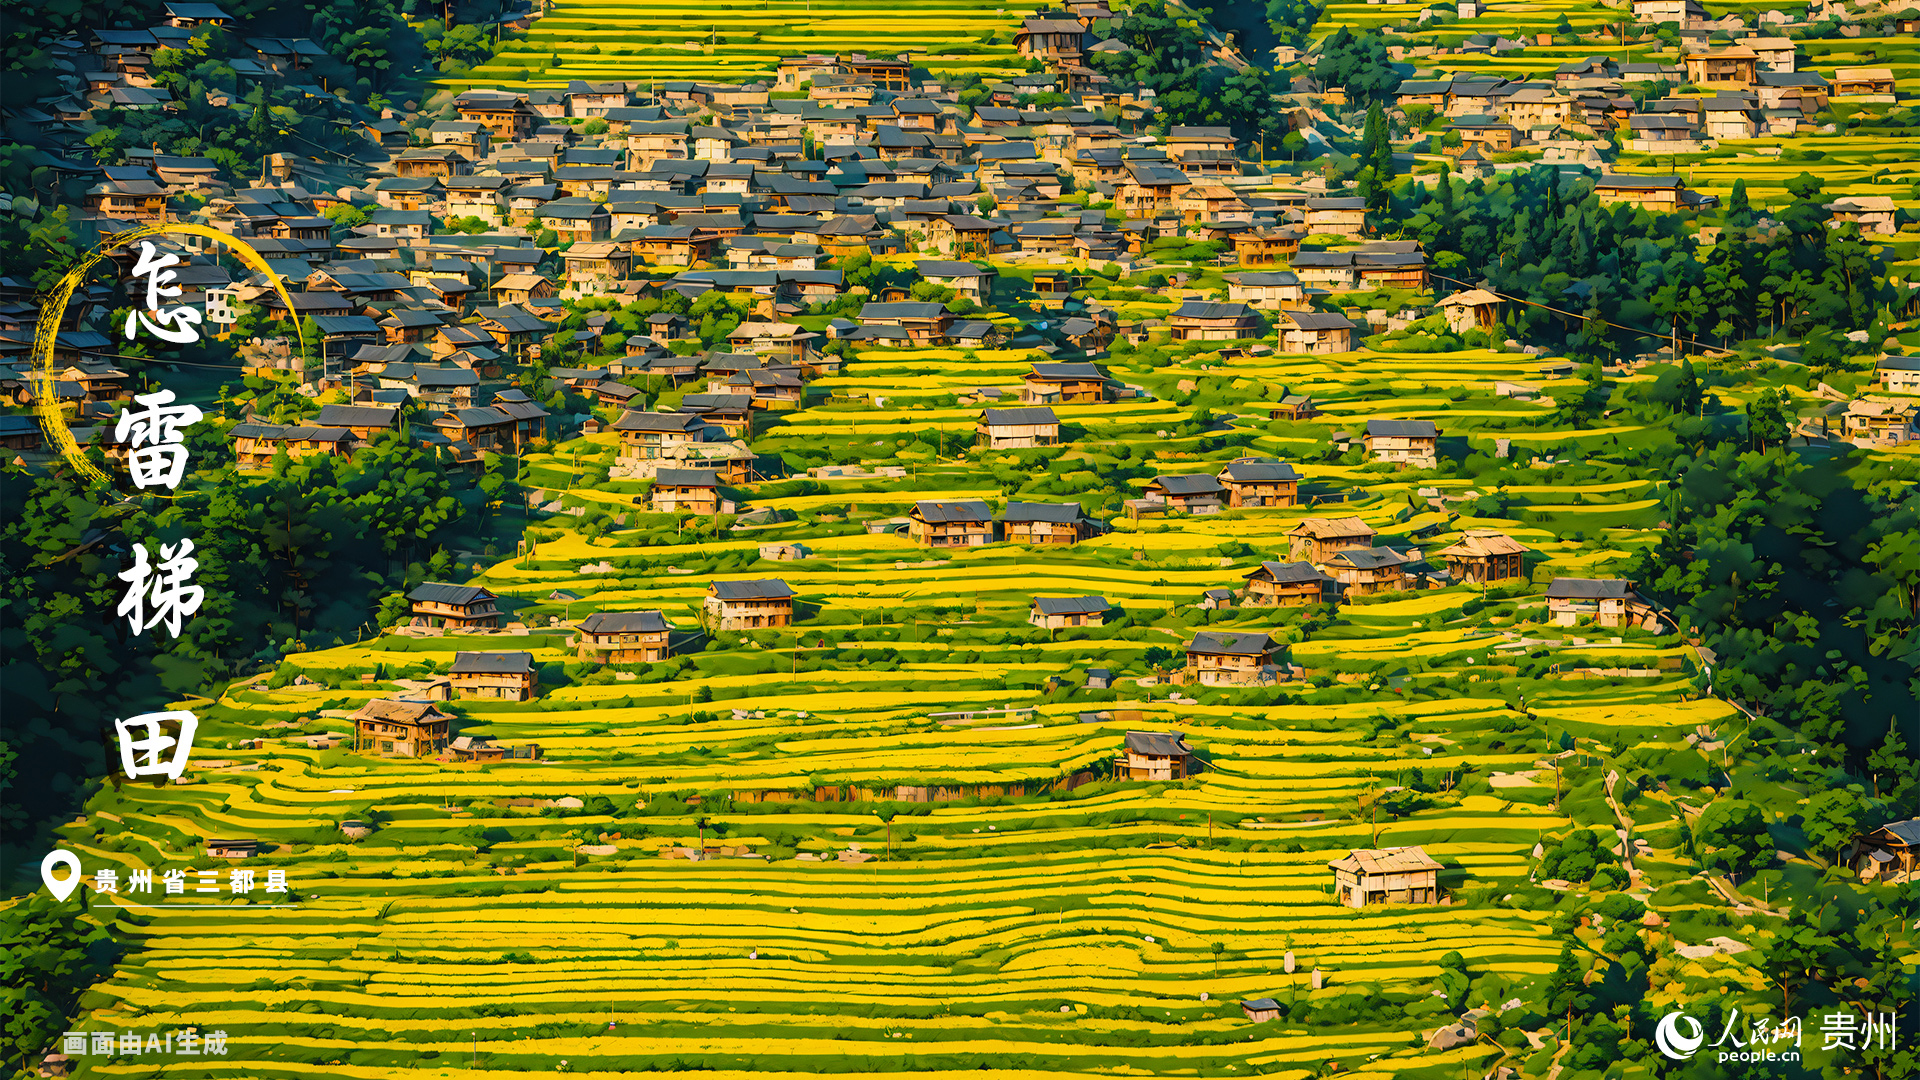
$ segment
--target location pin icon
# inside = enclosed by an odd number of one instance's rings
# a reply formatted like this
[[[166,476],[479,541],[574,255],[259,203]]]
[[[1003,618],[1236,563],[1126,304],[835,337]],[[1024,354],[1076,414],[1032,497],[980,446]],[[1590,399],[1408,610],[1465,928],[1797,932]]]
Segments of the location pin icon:
[[[82,866],[79,857],[65,849],[54,849],[43,859],[41,870],[43,883],[58,901],[64,901],[80,885]],[[69,870],[68,876],[62,880],[54,876],[55,867],[66,866]]]

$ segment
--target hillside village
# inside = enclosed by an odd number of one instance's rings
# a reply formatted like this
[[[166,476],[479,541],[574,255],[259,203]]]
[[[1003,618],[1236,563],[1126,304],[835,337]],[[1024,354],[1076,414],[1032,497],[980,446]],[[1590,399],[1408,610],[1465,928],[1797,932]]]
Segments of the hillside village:
[[[42,35],[39,97],[6,101],[9,276],[0,277],[0,423],[21,700],[77,731],[141,694],[200,713],[195,769],[171,785],[121,784],[86,738],[38,734],[35,826],[91,861],[284,869],[298,909],[152,913],[94,886],[67,931],[135,940],[7,1039],[23,1075],[93,1075],[61,1031],[214,1026],[267,1075],[350,1076],[370,1070],[1151,1073],[1559,1078],[1685,1076],[1652,1037],[1658,1017],[1889,1010],[1911,1018],[1919,800],[1907,720],[1920,666],[1920,324],[1920,126],[1910,106],[1920,12],[1870,5],[1337,3],[1198,10],[1158,3],[912,12],[913,47],[843,11],[584,8],[386,4],[424,50],[418,82],[387,74],[334,15],[297,38],[269,4],[167,3]],[[191,478],[173,505],[86,480],[41,420],[56,414],[90,463],[123,476],[133,447],[115,423],[136,396],[165,387],[200,405]],[[102,598],[133,543],[197,536],[210,612],[186,638],[132,642]],[[205,339],[128,345],[136,251],[113,249],[56,315],[46,293],[102,237],[158,225],[207,226],[265,260],[185,229],[154,236]],[[1901,1076],[1913,1059],[1827,1045],[1802,1074]],[[217,997],[203,957],[242,939]]]

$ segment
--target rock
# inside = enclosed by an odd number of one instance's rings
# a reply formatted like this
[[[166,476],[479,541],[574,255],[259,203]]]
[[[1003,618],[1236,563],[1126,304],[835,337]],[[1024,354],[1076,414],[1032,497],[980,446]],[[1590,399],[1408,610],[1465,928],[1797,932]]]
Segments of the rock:
[[[1296,959],[1294,954],[1290,949],[1284,954],[1283,961],[1283,970],[1288,974],[1293,974],[1296,969]]]
[[[1311,985],[1313,990],[1319,990],[1324,988],[1327,976],[1321,969],[1315,967],[1311,974]]]

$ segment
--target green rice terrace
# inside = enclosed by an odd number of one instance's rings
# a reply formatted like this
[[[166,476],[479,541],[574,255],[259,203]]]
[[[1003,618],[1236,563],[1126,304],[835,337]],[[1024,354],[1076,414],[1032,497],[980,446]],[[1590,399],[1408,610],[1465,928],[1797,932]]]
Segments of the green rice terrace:
[[[563,0],[487,62],[449,84],[524,88],[565,87],[570,80],[621,80],[638,78],[735,82],[769,79],[782,56],[866,52],[890,59],[899,54],[936,73],[962,71],[1012,75],[1026,70],[1014,47],[1014,34],[1027,10],[998,0],[933,0],[906,8],[874,0],[742,0],[734,3],[667,5],[624,0],[591,3]]]
[[[1494,1064],[1599,1078],[1599,1068],[1554,1036],[1543,995],[1566,973],[1565,938],[1612,956],[1646,909],[1648,994],[1662,1003],[1765,981],[1744,959],[1698,942],[1732,930],[1725,899],[1817,875],[1798,862],[1733,885],[1697,875],[1687,852],[1714,778],[1763,806],[1791,807],[1804,795],[1789,775],[1723,748],[1750,720],[1700,689],[1699,656],[1681,633],[1546,625],[1543,592],[1552,578],[1609,576],[1659,539],[1665,488],[1631,465],[1674,421],[1640,405],[1575,429],[1550,401],[1495,396],[1497,382],[1528,377],[1556,396],[1583,384],[1539,378],[1540,357],[1494,350],[1398,351],[1309,356],[1222,354],[1220,344],[1116,352],[1108,369],[1150,398],[1060,409],[1064,446],[1002,452],[968,449],[977,411],[954,396],[1020,374],[1027,354],[1013,350],[864,350],[754,439],[758,453],[904,467],[905,475],[768,481],[736,489],[774,522],[719,537],[646,508],[643,482],[593,480],[612,461],[612,435],[590,435],[526,457],[527,475],[570,508],[530,523],[527,552],[472,563],[518,629],[469,633],[399,626],[354,643],[292,654],[277,671],[191,703],[202,719],[194,783],[103,791],[62,834],[91,866],[228,865],[201,853],[208,838],[257,838],[261,865],[285,870],[294,908],[235,898],[190,911],[93,906],[137,952],[82,999],[81,1028],[226,1030],[231,1055],[192,1074],[263,1078],[704,1070],[717,1074],[1241,1075],[1447,1077]],[[1360,597],[1343,607],[1202,609],[1198,600],[1288,552],[1288,532],[1309,516],[1358,516],[1386,543],[1448,544],[1468,528],[1497,528],[1529,548],[1524,580]],[[460,762],[356,754],[352,714],[370,700],[417,693],[465,651],[530,651],[540,681],[533,700],[445,700],[456,735],[540,748],[540,759]],[[883,525],[924,498],[1078,501],[1113,531],[1068,547],[921,548]],[[1120,511],[1154,475],[1205,472],[1252,453],[1299,463],[1303,506],[1133,520]],[[1438,862],[1442,904],[1340,905],[1328,865],[1352,850],[1415,846]],[[1475,476],[1396,472],[1326,444],[1369,418],[1435,418]],[[1272,635],[1299,677],[1251,689],[1170,682],[1195,632]],[[671,660],[603,668],[577,661],[568,628],[594,610],[659,609],[676,627]],[[712,580],[783,579],[798,595],[791,627],[702,633],[698,612]],[[1186,780],[1132,781],[1113,767],[1128,732],[1178,732],[1204,766]],[[1099,626],[1046,631],[1026,623],[1033,596],[1102,596],[1121,613]],[[1429,1038],[1468,1006],[1505,1006],[1505,1034],[1438,1049]],[[1282,394],[1311,394],[1325,414],[1302,422],[1266,418]],[[92,1076],[168,1076],[177,1067],[92,1062]],[[1620,380],[1630,401],[1665,383],[1648,370]],[[1279,1019],[1255,1025],[1239,1002],[1272,997]],[[799,560],[763,559],[761,544],[806,546]]]

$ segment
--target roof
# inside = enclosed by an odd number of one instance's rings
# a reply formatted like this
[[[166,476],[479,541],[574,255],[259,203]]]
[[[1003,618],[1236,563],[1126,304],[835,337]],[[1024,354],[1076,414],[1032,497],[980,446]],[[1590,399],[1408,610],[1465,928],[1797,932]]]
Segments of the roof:
[[[625,612],[596,612],[581,620],[577,625],[580,630],[590,634],[627,633],[659,633],[671,629],[671,625],[657,609]]]
[[[1031,373],[1025,378],[1047,380],[1084,380],[1088,379],[1105,381],[1107,377],[1096,364],[1088,363],[1047,363],[1037,362],[1031,364]]]
[[[1596,183],[1596,188],[1610,188],[1628,190],[1643,190],[1676,189],[1684,187],[1684,183],[1678,176],[1603,174]]]
[[[924,277],[990,277],[997,276],[997,270],[990,268],[982,268],[970,262],[929,260],[915,262],[915,269]]]
[[[720,485],[717,473],[709,469],[693,469],[659,468],[654,478],[656,485],[708,488],[718,488]]]
[[[495,599],[496,595],[483,588],[445,583],[423,583],[412,590],[407,597],[410,601],[449,604],[459,606],[466,606],[482,600]]]
[[[1040,614],[1048,616],[1060,615],[1095,614],[1107,611],[1111,608],[1105,598],[1094,596],[1083,596],[1081,597],[1037,597],[1032,600],[1032,606],[1038,610]]]
[[[1309,518],[1301,520],[1287,535],[1304,535],[1319,539],[1331,539],[1360,536],[1373,537],[1376,531],[1357,516],[1333,519]]]
[[[1172,318],[1211,319],[1238,319],[1250,314],[1247,304],[1234,302],[1223,303],[1189,300],[1171,314]]]
[[[1436,426],[1431,421],[1415,420],[1382,420],[1376,419],[1367,421],[1366,433],[1368,437],[1391,437],[1436,438],[1438,434]]]
[[[1461,540],[1437,553],[1440,557],[1453,556],[1473,558],[1499,555],[1524,553],[1531,550],[1506,535],[1490,529],[1471,529],[1466,531]]]
[[[1075,502],[1059,503],[1041,503],[1009,501],[1001,517],[1002,521],[1040,521],[1069,524],[1083,520],[1085,516],[1081,505]]]
[[[781,579],[757,579],[734,581],[710,581],[710,591],[713,597],[722,600],[784,599],[794,596],[793,590]]]
[[[653,431],[685,432],[703,426],[704,422],[693,414],[628,411],[622,414],[612,425],[613,430],[642,432]]]
[[[1421,846],[1384,849],[1356,849],[1343,859],[1331,861],[1328,867],[1368,875],[1402,873],[1444,869],[1441,865],[1428,856]]]
[[[449,719],[449,715],[440,711],[432,702],[426,701],[387,698],[368,700],[354,715],[355,719],[377,720],[390,723],[417,724]]]
[[[1630,582],[1620,579],[1554,578],[1545,595],[1551,599],[1623,599],[1630,594]]]
[[[1221,471],[1227,478],[1236,482],[1279,482],[1300,480],[1301,476],[1290,464],[1270,459],[1242,459],[1230,463]]]
[[[1176,732],[1146,732],[1128,731],[1125,735],[1125,748],[1130,752],[1152,757],[1183,757],[1192,755],[1192,749],[1185,741],[1183,734]]]
[[[1355,324],[1342,315],[1334,313],[1283,310],[1277,314],[1296,329],[1309,330],[1328,330],[1353,329]]]
[[[533,658],[531,652],[519,651],[503,652],[458,652],[449,670],[451,674],[527,674],[533,671]]]
[[[916,502],[914,512],[923,521],[930,523],[975,522],[989,522],[993,520],[993,512],[986,502],[978,500],[921,500]]]
[[[1349,548],[1336,552],[1329,560],[1357,569],[1378,569],[1399,566],[1413,561],[1397,550],[1389,547],[1372,547],[1367,549]]]
[[[1315,568],[1311,563],[1303,561],[1287,562],[1263,561],[1259,568],[1249,573],[1247,577],[1262,575],[1277,583],[1332,582],[1334,579]]]
[[[392,407],[336,404],[323,405],[315,422],[320,426],[355,427],[392,427],[399,413],[399,409]]]
[[[1213,654],[1248,655],[1262,655],[1272,650],[1273,644],[1268,635],[1255,633],[1211,632],[1196,632],[1193,640],[1186,645],[1186,651]]]
[[[1016,425],[1034,425],[1057,424],[1058,420],[1052,409],[1048,407],[1024,407],[1007,409],[985,409],[982,414],[983,422],[989,426]]]
[[[1920,818],[1912,818],[1907,820],[1889,823],[1880,827],[1880,831],[1887,832],[1909,845],[1920,845]]]
[[[1159,486],[1171,495],[1194,495],[1218,493],[1224,488],[1217,477],[1211,474],[1162,475],[1154,477],[1151,483]]]

